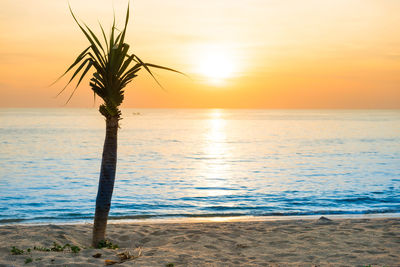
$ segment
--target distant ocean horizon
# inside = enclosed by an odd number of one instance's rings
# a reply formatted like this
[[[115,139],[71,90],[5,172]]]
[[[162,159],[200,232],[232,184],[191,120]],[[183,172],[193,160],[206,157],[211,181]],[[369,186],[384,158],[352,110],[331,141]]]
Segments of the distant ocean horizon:
[[[117,174],[110,215],[110,219],[179,218],[192,217],[336,215],[378,214],[391,214],[400,215],[400,110],[264,110],[222,109],[123,109],[119,136]],[[105,128],[104,120],[97,109],[76,109],[72,108],[44,109],[0,108],[0,224],[13,223],[46,223],[90,221],[93,217]]]

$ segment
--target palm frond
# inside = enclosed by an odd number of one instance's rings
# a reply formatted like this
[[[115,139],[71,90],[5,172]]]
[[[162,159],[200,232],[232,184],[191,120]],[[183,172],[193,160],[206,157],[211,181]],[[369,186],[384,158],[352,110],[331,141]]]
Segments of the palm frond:
[[[81,53],[77,58],[65,72],[51,84],[49,85],[51,86],[55,84],[57,82],[74,67],[84,58],[86,54],[85,53],[89,50],[91,46],[87,47],[85,50],[84,49]]]
[[[108,41],[103,28],[100,22],[99,21],[99,25],[101,29],[102,33],[106,46],[106,50],[108,51],[109,50]]]
[[[70,103],[69,102],[77,89],[82,80],[91,67],[92,65],[91,61],[90,60],[86,68],[82,74],[78,82],[73,91],[68,99],[66,103]]]
[[[92,59],[88,58],[84,60],[81,65],[77,68],[68,82],[65,86],[57,95],[57,96],[61,94],[73,80],[75,77],[77,75],[87,62],[91,60]]]
[[[189,78],[189,76],[184,73],[171,68],[166,67],[158,65],[157,65],[150,63],[144,63],[144,65],[148,67],[152,67],[161,69],[170,71],[178,73],[185,76]]]
[[[105,59],[106,52],[105,54],[105,52],[103,48],[103,47],[98,39],[91,29],[85,24],[84,24],[87,29],[98,46],[102,51]]]
[[[122,45],[124,41],[127,27],[129,19],[129,9],[130,5],[128,1],[128,4],[126,16],[124,30],[123,28],[122,35],[120,41],[119,46],[123,46]]]
[[[152,77],[160,87],[161,88],[165,91],[166,91],[166,90],[156,78],[148,67],[140,58],[135,55],[136,58],[139,62]]]

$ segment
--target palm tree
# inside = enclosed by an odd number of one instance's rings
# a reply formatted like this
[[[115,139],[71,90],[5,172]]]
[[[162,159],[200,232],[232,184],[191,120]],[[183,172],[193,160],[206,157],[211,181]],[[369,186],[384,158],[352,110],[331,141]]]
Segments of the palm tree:
[[[94,93],[102,99],[104,103],[100,105],[99,110],[106,120],[106,132],[103,150],[94,221],[92,244],[96,248],[100,242],[105,240],[105,236],[108,217],[114,185],[117,159],[117,136],[121,114],[119,107],[124,99],[124,89],[128,83],[137,76],[137,72],[143,67],[161,87],[149,68],[157,68],[184,74],[173,69],[149,63],[144,63],[137,55],[128,53],[129,45],[124,42],[129,18],[129,3],[128,5],[124,28],[120,32],[115,26],[115,17],[108,40],[105,34],[103,28],[100,23],[101,30],[104,40],[104,44],[102,44],[99,39],[87,25],[83,23],[83,26],[79,23],[70,6],[70,11],[75,21],[89,42],[89,46],[81,52],[72,64],[58,80],[73,69],[75,70],[67,85],[62,89],[58,95],[62,93],[80,72],[80,77],[67,102],[68,103],[78,87],[82,80],[89,71],[94,68],[94,72],[89,84]]]

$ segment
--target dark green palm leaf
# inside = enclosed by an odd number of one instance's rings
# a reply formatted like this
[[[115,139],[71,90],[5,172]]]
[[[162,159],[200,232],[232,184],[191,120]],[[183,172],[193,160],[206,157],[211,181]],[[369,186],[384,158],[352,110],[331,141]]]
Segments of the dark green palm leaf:
[[[186,74],[171,68],[166,67],[162,66],[149,63],[144,63],[144,65],[148,67],[152,67],[161,69],[170,71],[178,73],[184,75],[184,76],[189,77]]]
[[[101,29],[102,33],[106,46],[107,52],[109,49],[107,38],[105,34],[104,30],[100,22],[99,21],[99,25]]]
[[[127,60],[126,59],[124,63],[121,67],[118,73],[119,77],[123,72],[124,74],[124,72],[133,60],[134,59],[134,55],[130,55],[132,56],[129,56]]]
[[[74,94],[82,80],[86,74],[92,66],[93,65],[90,60],[86,68],[82,74],[78,82],[73,91],[68,99],[66,103],[68,103]]]
[[[91,46],[87,47],[85,50],[84,49],[74,62],[60,77],[56,79],[57,80],[53,82],[50,86],[54,84],[58,81],[74,67],[84,58],[86,54],[85,53],[89,50]]]
[[[121,39],[119,45],[119,46],[123,46],[122,45],[124,41],[127,27],[129,19],[129,3],[128,1],[128,6],[126,16],[124,30],[123,28]]]
[[[103,53],[105,59],[106,54],[100,42],[96,36],[90,28],[85,24],[84,24],[87,29],[96,43],[100,48],[103,52]]]
[[[72,81],[75,77],[77,75],[87,62],[91,60],[92,59],[88,58],[84,60],[81,65],[77,68],[72,76],[68,82],[65,86],[57,95],[57,96],[61,94],[67,87]]]
[[[159,82],[155,77],[151,71],[147,66],[140,58],[135,55],[136,58],[139,62],[152,77],[160,87],[161,88],[165,91],[166,91],[165,89]]]

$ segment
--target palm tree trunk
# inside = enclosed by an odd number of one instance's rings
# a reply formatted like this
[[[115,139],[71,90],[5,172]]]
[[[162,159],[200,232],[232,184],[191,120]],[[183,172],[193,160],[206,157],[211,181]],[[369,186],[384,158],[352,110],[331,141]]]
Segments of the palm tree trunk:
[[[117,137],[119,116],[115,116],[106,118],[106,133],[103,151],[101,167],[98,190],[96,201],[96,205],[94,221],[93,232],[92,246],[96,248],[100,241],[105,240],[105,236],[108,217],[114,185],[116,171],[117,155]]]

